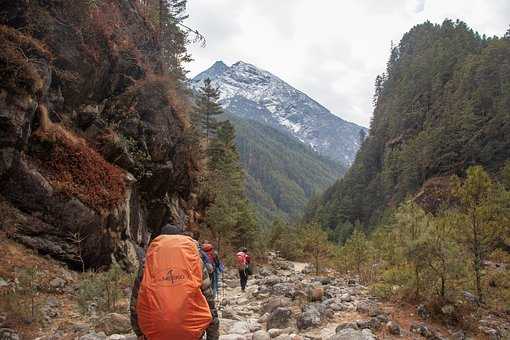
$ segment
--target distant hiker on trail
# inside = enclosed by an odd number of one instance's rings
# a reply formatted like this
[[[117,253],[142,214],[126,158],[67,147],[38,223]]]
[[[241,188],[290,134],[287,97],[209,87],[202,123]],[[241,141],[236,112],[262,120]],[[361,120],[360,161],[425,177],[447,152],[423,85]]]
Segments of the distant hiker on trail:
[[[205,332],[208,340],[219,340],[219,321],[208,272],[199,252],[198,243],[190,237],[182,234],[182,229],[172,225],[167,225],[162,228],[160,235],[150,242],[133,287],[130,305],[132,327],[139,339],[156,340],[167,340],[172,339],[195,340],[201,339]]]
[[[218,253],[215,250],[212,244],[208,241],[204,241],[201,247],[205,254],[207,258],[207,262],[209,263],[212,268],[209,269],[209,272],[212,283],[212,289],[215,298],[217,296],[219,287],[219,280],[220,276],[223,271],[223,266],[220,261]]]
[[[241,289],[244,293],[247,283],[248,279],[248,275],[252,274],[251,273],[251,270],[250,265],[251,259],[249,255],[248,256],[248,251],[246,247],[243,247],[236,255],[239,274],[240,279]]]

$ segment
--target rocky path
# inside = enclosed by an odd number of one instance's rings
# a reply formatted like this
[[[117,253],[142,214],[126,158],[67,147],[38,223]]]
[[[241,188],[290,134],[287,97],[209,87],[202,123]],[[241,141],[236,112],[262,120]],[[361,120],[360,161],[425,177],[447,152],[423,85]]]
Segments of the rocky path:
[[[367,288],[352,280],[335,277],[334,273],[321,277],[307,274],[306,264],[288,262],[274,257],[269,264],[261,268],[250,280],[245,293],[241,292],[236,271],[227,271],[223,281],[223,289],[218,300],[221,329],[221,340],[262,340],[275,339],[282,340],[319,339],[332,340],[415,339],[465,339],[462,333],[447,332],[445,330],[431,327],[427,322],[412,310],[407,314],[389,304],[382,304],[369,295]],[[448,333],[448,337],[440,334]]]

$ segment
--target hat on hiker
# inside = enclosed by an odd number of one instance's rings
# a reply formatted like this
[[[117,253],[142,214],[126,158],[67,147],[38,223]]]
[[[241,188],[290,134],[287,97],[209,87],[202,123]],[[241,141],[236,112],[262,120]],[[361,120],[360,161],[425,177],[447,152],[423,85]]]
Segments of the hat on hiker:
[[[179,227],[175,225],[169,224],[167,224],[161,228],[160,236],[161,235],[181,235],[183,232],[182,228]]]

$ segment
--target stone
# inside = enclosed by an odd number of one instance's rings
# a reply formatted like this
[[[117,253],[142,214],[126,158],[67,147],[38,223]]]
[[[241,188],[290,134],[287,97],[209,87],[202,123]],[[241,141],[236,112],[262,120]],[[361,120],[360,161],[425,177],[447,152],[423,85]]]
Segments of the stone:
[[[267,302],[263,305],[261,311],[264,313],[271,313],[275,308],[280,307],[286,307],[290,306],[291,302],[292,302],[290,298],[284,297],[275,297],[273,298],[272,298]]]
[[[272,286],[271,290],[274,295],[284,296],[289,298],[293,298],[295,296],[296,292],[295,284],[294,284],[286,282],[284,283],[278,283]]]
[[[424,337],[429,338],[433,337],[434,335],[432,331],[426,326],[422,324],[412,324],[410,327],[410,331],[414,333],[416,333]]]
[[[288,327],[290,320],[292,316],[292,312],[289,308],[279,307],[277,308],[271,312],[267,322],[267,329],[279,328],[280,329]]]
[[[20,338],[18,334],[15,330],[7,328],[0,328],[0,339],[3,340],[20,340]]]
[[[449,304],[448,304],[441,307],[441,312],[446,315],[453,315],[455,312],[455,307],[453,305]]]
[[[261,329],[261,325],[257,322],[253,320],[248,320],[246,321],[238,321],[233,324],[229,330],[230,335],[231,334],[240,334],[240,335],[252,333]]]
[[[382,326],[382,322],[379,319],[375,318],[370,318],[372,319],[364,320],[357,320],[356,323],[359,329],[369,329],[374,331],[378,331]]]
[[[299,330],[306,329],[319,326],[321,322],[321,316],[319,312],[315,310],[313,311],[309,311],[301,313],[298,317],[296,321],[296,325]]]
[[[106,340],[107,338],[106,334],[103,332],[99,332],[101,333],[91,333],[84,335],[79,338],[79,340]]]
[[[372,306],[365,302],[361,302],[356,305],[356,311],[362,314],[368,314],[371,307]]]
[[[467,291],[464,291],[463,294],[464,299],[470,303],[474,305],[477,305],[479,303],[479,299],[473,294]]]
[[[421,305],[420,304],[417,308],[417,313],[419,317],[425,320],[430,318],[430,313],[426,307],[427,306]]]
[[[52,288],[55,289],[59,289],[64,288],[65,284],[66,286],[66,282],[64,279],[60,278],[57,277],[57,278],[52,279],[49,283]]]
[[[335,333],[339,333],[340,331],[344,329],[349,328],[356,330],[358,330],[359,329],[356,323],[347,322],[338,325],[335,330]]]
[[[270,340],[271,338],[268,332],[261,330],[259,330],[254,333],[252,337],[252,340]]]
[[[340,301],[345,302],[352,302],[353,300],[352,296],[350,295],[352,294],[347,293],[340,295]]]
[[[452,340],[465,340],[466,338],[465,334],[461,329],[460,331],[454,332],[454,333],[450,335],[449,339]]]
[[[246,340],[246,337],[241,335],[235,334],[230,334],[226,335],[221,335],[219,338],[219,340]]]
[[[96,325],[95,330],[104,332],[106,335],[119,334],[125,334],[131,332],[131,326],[130,319],[125,315],[120,314],[116,313],[109,313],[104,316]]]
[[[396,335],[397,336],[401,335],[401,329],[399,324],[394,321],[389,321],[388,323],[387,321],[386,327],[387,331],[392,335]]]
[[[331,340],[377,340],[371,331],[366,329],[362,330],[357,330],[350,328],[345,328],[328,339]]]

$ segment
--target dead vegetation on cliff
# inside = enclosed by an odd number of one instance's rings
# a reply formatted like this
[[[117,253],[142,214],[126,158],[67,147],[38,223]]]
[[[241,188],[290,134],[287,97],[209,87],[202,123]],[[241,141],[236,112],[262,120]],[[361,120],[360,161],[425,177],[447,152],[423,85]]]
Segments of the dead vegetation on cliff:
[[[86,205],[100,212],[115,208],[121,202],[125,199],[126,185],[126,173],[119,168],[107,162],[102,156],[89,146],[85,140],[59,125],[49,123],[44,107],[41,111],[41,128],[33,134],[34,145],[32,146],[31,155],[35,160],[44,176],[49,179],[53,187],[62,193],[70,197],[76,197]]]
[[[41,42],[14,29],[6,26],[0,25],[0,40],[2,44],[0,51],[0,87],[19,95],[26,94],[35,94],[43,88],[43,81],[37,69],[37,59],[45,59],[47,60],[51,58],[51,54]]]

